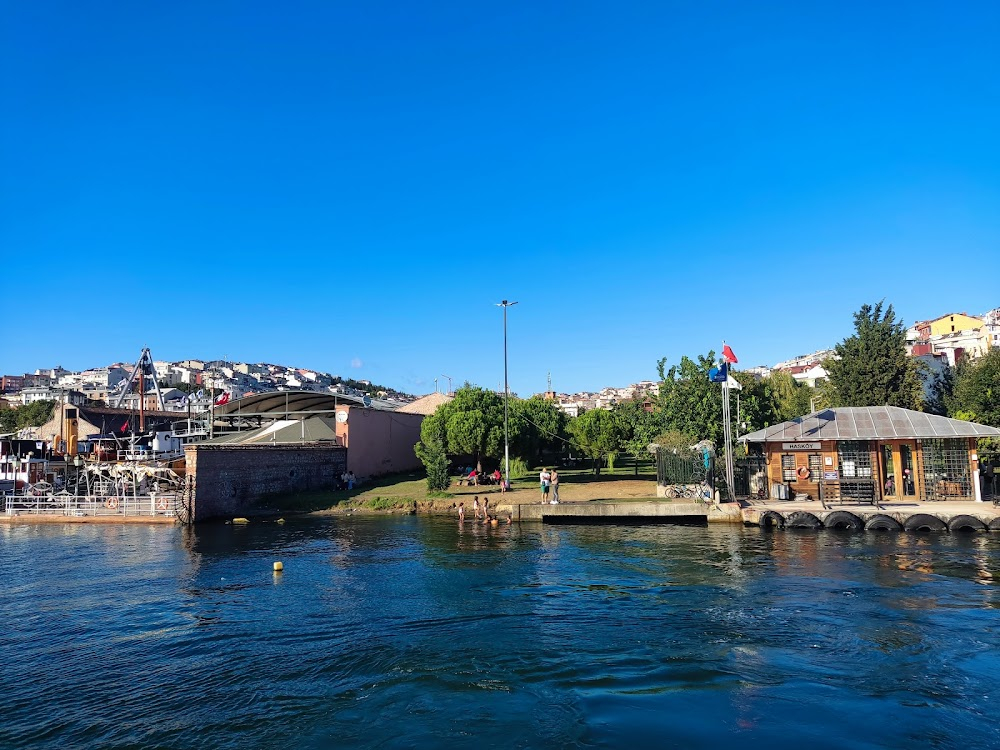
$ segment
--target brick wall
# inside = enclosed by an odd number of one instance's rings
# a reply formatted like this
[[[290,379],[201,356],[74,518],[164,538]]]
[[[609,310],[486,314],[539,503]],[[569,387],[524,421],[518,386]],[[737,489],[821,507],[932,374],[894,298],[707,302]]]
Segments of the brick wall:
[[[246,515],[252,513],[261,498],[271,495],[332,488],[336,480],[347,468],[347,449],[326,444],[264,445],[214,445],[194,444],[185,447],[187,478],[185,488],[186,499],[191,509],[191,520],[197,522],[211,519]]]

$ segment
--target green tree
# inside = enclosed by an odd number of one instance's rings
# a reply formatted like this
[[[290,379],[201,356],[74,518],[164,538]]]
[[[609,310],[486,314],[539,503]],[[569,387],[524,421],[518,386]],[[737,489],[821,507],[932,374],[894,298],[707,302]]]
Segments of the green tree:
[[[648,448],[660,431],[660,424],[657,415],[646,410],[641,399],[634,399],[617,403],[612,410],[612,414],[618,421],[617,431],[619,436],[619,448],[633,457],[635,461],[635,474],[638,475],[639,461],[650,457]]]
[[[722,385],[709,381],[709,371],[715,364],[715,352],[710,350],[706,356],[698,356],[696,361],[684,356],[679,364],[666,369],[666,357],[657,362],[660,377],[659,404],[662,411],[662,428],[677,431],[700,439],[709,439],[717,445],[721,444],[723,435],[722,416]]]
[[[57,402],[49,400],[41,400],[0,412],[0,432],[13,432],[28,427],[35,427],[43,425],[51,419]]]
[[[560,453],[565,443],[567,415],[559,409],[555,402],[537,396],[529,399],[511,399],[509,403],[509,426],[511,437],[511,453],[523,459],[530,465],[536,465],[543,462],[543,453]]]
[[[784,422],[811,413],[811,399],[813,395],[813,389],[798,381],[788,372],[775,370],[762,380],[768,385],[776,422]]]
[[[874,306],[866,304],[854,315],[855,334],[836,345],[835,350],[840,359],[832,358],[824,363],[833,389],[836,406],[871,406],[888,405],[920,410],[922,406],[922,391],[915,361],[908,357],[906,351],[905,328],[901,320],[897,322],[892,305],[883,308],[883,300]]]
[[[621,443],[621,431],[619,422],[611,412],[603,409],[595,409],[584,413],[569,421],[568,428],[573,443],[582,454],[592,459],[594,475],[599,475],[602,460],[609,453],[619,450]]]
[[[953,393],[948,400],[948,410],[951,415],[984,424],[995,427],[1000,427],[1000,348],[993,348],[986,355],[975,361],[960,361],[955,373]]]
[[[440,438],[430,435],[426,444],[423,439],[414,446],[415,451],[418,457],[424,465],[427,472],[427,486],[429,491],[445,491],[450,484],[450,478],[448,472],[448,462],[443,442]]]
[[[466,383],[455,392],[455,397],[423,420],[421,427],[421,442],[426,450],[430,450],[432,441],[439,441],[448,456],[471,456],[478,462],[485,457],[499,457],[503,449],[503,403],[501,397],[495,393]]]
[[[733,376],[742,388],[736,393],[731,392],[731,410],[735,425],[733,429],[734,437],[761,429],[781,421],[771,383],[765,378],[760,380],[751,373],[741,372],[734,372]]]

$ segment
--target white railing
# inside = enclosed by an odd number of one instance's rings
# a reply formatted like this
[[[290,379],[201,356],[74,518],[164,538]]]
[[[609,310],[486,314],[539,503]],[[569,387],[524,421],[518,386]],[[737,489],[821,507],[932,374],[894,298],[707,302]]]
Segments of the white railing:
[[[5,512],[9,515],[31,514],[36,515],[55,515],[79,517],[88,516],[119,516],[124,517],[147,516],[164,516],[173,517],[177,515],[180,497],[179,493],[153,493],[144,495],[121,496],[113,495],[86,495],[54,494],[40,495],[28,494],[8,495],[4,497]]]

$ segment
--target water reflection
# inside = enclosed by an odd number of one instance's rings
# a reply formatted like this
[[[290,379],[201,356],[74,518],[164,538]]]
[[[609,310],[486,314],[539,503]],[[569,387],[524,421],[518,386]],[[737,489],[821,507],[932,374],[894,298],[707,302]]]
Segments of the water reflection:
[[[1000,535],[935,535],[772,532],[734,527],[554,526],[523,524],[493,526],[408,516],[385,518],[335,518],[237,526],[0,526],[0,546],[7,574],[0,601],[8,623],[0,650],[8,696],[0,747],[133,746],[187,747],[193,737],[209,747],[661,746],[712,747],[735,740],[740,746],[799,747],[805,736],[818,747],[928,746],[955,744],[989,746],[1000,740],[991,720],[999,639],[995,616]],[[271,566],[280,558],[286,570],[276,577]]]

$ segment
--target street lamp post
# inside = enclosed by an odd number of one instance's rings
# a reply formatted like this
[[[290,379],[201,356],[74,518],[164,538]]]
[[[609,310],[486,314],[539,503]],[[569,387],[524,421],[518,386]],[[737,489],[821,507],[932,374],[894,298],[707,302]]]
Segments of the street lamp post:
[[[510,479],[509,474],[509,444],[508,421],[508,400],[509,396],[508,375],[507,346],[507,308],[519,303],[515,301],[513,302],[507,300],[503,300],[497,306],[503,307],[504,350],[504,412],[505,464],[504,481],[509,483]]]

